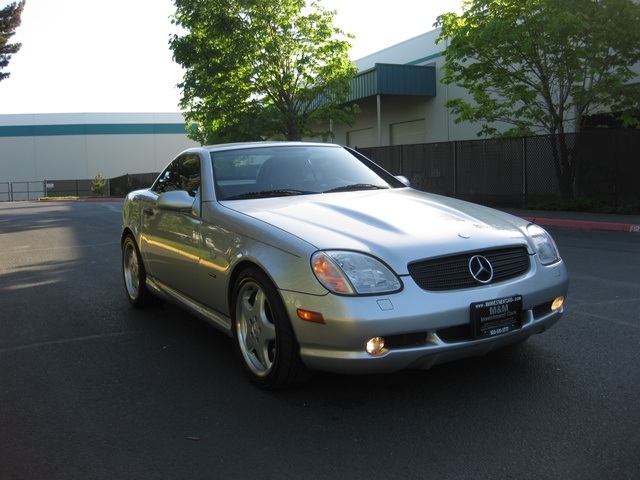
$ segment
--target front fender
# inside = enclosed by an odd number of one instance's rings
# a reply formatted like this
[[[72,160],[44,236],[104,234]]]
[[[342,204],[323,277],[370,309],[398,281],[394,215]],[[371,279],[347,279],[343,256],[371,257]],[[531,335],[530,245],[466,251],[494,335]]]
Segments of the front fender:
[[[144,210],[152,207],[155,202],[156,196],[152,195],[149,190],[137,190],[129,193],[125,198],[122,213],[122,220],[121,243],[128,232],[132,233],[138,245],[140,244],[140,237],[142,233],[142,226],[144,219]]]

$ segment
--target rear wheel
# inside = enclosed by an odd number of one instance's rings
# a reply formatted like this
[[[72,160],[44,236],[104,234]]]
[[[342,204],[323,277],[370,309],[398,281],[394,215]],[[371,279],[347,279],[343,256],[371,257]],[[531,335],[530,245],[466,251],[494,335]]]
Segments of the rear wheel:
[[[131,234],[128,234],[122,242],[122,268],[123,278],[128,299],[134,307],[141,308],[149,306],[157,303],[158,299],[151,294],[146,285],[146,271],[138,248],[134,238]]]
[[[266,389],[276,389],[289,387],[306,381],[310,376],[310,372],[303,363],[299,354],[299,348],[285,308],[276,288],[267,276],[259,269],[252,267],[243,272],[236,283],[233,299],[234,317],[234,336],[239,353],[250,377],[259,387]]]

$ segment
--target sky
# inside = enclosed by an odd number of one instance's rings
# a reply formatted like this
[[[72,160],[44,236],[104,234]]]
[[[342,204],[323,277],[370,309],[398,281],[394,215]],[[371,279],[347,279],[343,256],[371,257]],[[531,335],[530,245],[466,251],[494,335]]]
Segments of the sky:
[[[27,0],[22,16],[22,24],[10,41],[22,43],[22,47],[3,71],[11,73],[10,77],[0,82],[0,114],[131,112],[179,112],[180,91],[176,86],[182,79],[182,68],[173,62],[168,45],[169,36],[177,31],[169,19],[175,10],[172,0]],[[370,0],[318,0],[325,9],[338,11],[333,21],[339,28],[354,35],[350,56],[353,61],[431,30],[438,15],[452,11],[459,12],[462,0],[389,0],[377,2]],[[0,9],[11,2],[0,0]]]

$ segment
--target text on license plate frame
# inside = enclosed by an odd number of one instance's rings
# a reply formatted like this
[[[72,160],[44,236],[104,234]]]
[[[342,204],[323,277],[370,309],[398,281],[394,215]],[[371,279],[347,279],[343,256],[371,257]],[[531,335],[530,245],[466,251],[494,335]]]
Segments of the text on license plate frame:
[[[481,302],[472,303],[470,307],[472,334],[475,339],[493,337],[504,334],[522,327],[522,295],[513,295],[513,296],[494,299]]]

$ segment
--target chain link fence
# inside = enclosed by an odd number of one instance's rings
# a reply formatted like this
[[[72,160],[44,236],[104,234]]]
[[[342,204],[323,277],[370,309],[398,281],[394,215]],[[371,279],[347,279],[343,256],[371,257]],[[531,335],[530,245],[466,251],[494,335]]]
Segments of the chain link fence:
[[[382,147],[358,148],[361,152],[392,173],[407,176],[414,188],[487,205],[505,207],[519,207],[542,202],[556,202],[563,199],[559,181],[559,173],[553,159],[553,144],[558,138],[551,136],[538,136],[500,139],[493,139]],[[597,130],[568,136],[567,145],[573,168],[572,188],[574,198],[583,198],[598,201],[606,205],[619,206],[640,203],[640,130]]]
[[[119,177],[111,178],[109,182],[110,187],[109,192],[112,197],[122,197],[134,190],[150,187],[153,182],[157,177],[159,173],[145,173],[141,174],[127,174]]]
[[[11,194],[10,185],[12,185],[8,182],[3,182],[1,183],[0,184],[0,202],[12,201],[11,200]]]
[[[36,200],[44,196],[44,192],[46,191],[46,182],[40,181],[28,181],[24,182],[4,182],[0,183],[0,202],[15,201],[25,201]]]
[[[580,162],[576,175],[575,190],[577,196],[595,198],[607,204],[616,206],[633,204],[640,202],[640,130],[619,130],[613,135],[605,130],[597,130],[584,135],[576,145]]]
[[[80,180],[62,180],[48,181],[46,182],[47,192],[46,197],[85,197],[93,195],[92,188],[94,180],[82,179]]]
[[[41,198],[84,197],[95,197],[93,190],[94,184],[94,179],[79,179],[77,180],[52,180],[21,182],[0,182],[0,202],[37,200]],[[110,179],[105,179],[105,195],[113,197],[123,197],[131,191],[151,186],[158,173],[145,173],[141,174],[128,174]]]
[[[550,136],[537,136],[380,147],[360,148],[361,152],[392,173],[406,176],[414,188],[421,190],[492,206],[509,207],[520,207],[543,202],[556,202],[563,199],[553,155],[553,142],[558,138]],[[609,130],[603,129],[568,136],[568,146],[574,169],[571,188],[575,198],[585,198],[616,207],[640,203],[640,130]],[[0,183],[0,201],[34,200],[41,197],[92,196],[92,180],[57,180],[45,181]],[[150,186],[158,174],[154,173],[128,174],[108,180],[106,191],[111,197],[122,197],[133,190]]]

